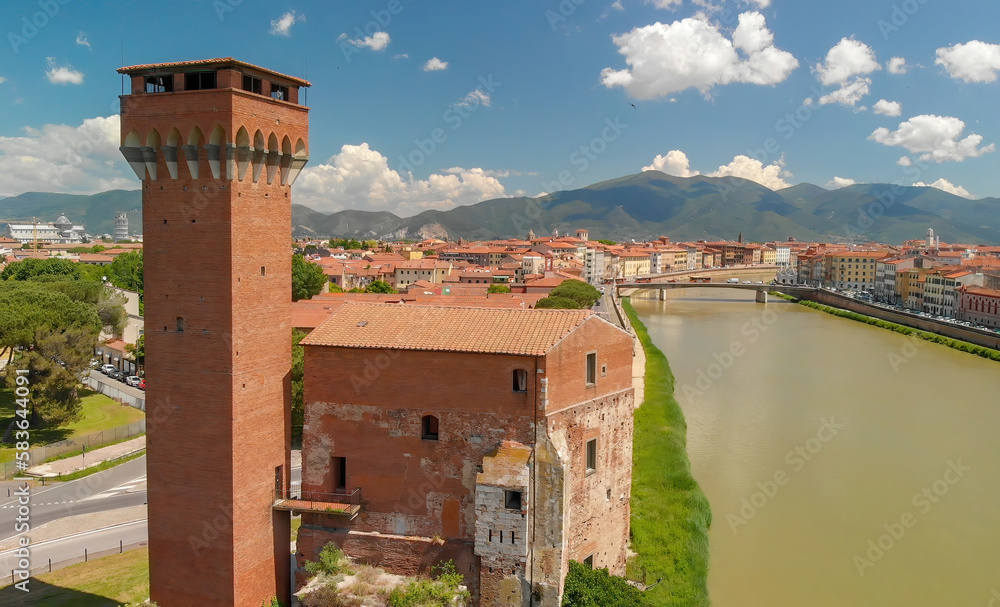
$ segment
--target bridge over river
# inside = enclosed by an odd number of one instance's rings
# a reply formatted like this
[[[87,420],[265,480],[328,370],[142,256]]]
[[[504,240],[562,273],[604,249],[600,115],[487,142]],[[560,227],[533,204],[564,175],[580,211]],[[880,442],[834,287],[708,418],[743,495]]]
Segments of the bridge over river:
[[[659,290],[659,300],[666,300],[666,290],[691,288],[726,289],[750,290],[756,292],[755,300],[760,303],[767,303],[767,295],[769,291],[779,292],[801,299],[807,299],[818,290],[814,287],[771,284],[719,283],[689,282],[628,282],[626,283],[618,283],[614,286],[620,294],[622,289],[651,290]]]

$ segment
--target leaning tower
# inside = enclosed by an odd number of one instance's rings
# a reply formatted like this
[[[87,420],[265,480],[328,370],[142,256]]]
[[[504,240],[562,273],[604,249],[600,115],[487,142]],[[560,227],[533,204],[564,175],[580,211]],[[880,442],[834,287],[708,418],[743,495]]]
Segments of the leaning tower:
[[[257,606],[274,595],[289,604],[289,513],[272,510],[275,491],[286,491],[289,483],[291,328],[291,186],[308,159],[308,109],[300,103],[299,91],[309,82],[229,58],[123,67],[117,71],[131,77],[131,92],[121,97],[122,153],[142,182],[148,439],[147,458],[151,598],[162,607],[213,606]]]

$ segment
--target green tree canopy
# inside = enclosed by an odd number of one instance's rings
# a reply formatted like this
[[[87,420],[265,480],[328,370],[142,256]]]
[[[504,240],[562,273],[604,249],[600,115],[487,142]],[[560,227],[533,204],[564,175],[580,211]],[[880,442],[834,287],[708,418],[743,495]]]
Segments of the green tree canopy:
[[[26,281],[41,276],[57,276],[73,280],[80,279],[82,275],[79,264],[66,259],[53,258],[45,259],[28,258],[24,260],[9,264],[0,275],[0,280]]]
[[[593,286],[580,280],[570,279],[563,282],[549,293],[549,297],[564,297],[574,300],[582,308],[590,308],[601,297],[601,293]]]
[[[7,347],[27,347],[33,345],[39,332],[74,328],[88,330],[96,336],[102,327],[102,322],[95,306],[83,301],[75,301],[66,294],[52,290],[44,284],[8,281],[0,284],[0,345]]]
[[[579,309],[582,307],[575,300],[565,297],[553,296],[549,296],[541,299],[536,302],[535,307],[537,309]]]
[[[369,284],[363,291],[367,293],[382,293],[386,294],[397,293],[399,292],[387,282],[380,280],[376,280]]]
[[[498,283],[490,285],[486,292],[489,294],[503,294],[511,292],[509,285],[503,284]]]
[[[333,249],[340,248],[347,250],[357,250],[362,248],[362,244],[360,241],[353,239],[331,239],[329,243],[329,248]]]
[[[31,391],[31,403],[33,422],[43,422],[46,426],[56,427],[78,419],[82,408],[82,401],[79,394],[80,375],[88,366],[96,341],[96,333],[89,328],[70,328],[66,329],[41,329],[35,334],[33,348],[25,353],[15,364],[17,368],[29,370],[27,375]],[[17,374],[8,370],[6,382],[8,387],[15,388]]]
[[[297,329],[293,329],[292,336],[291,396],[291,429],[293,445],[301,445],[304,420],[304,385],[303,381],[304,373],[304,348],[299,343],[308,334]]]
[[[570,561],[569,568],[565,581],[562,607],[652,607],[652,602],[639,590],[631,585],[623,578],[611,576],[607,569],[593,570],[589,567],[576,561]]]
[[[139,294],[140,314],[144,314],[144,289],[143,254],[141,250],[123,253],[114,258],[112,263],[104,267],[104,272],[109,282],[121,289],[137,292]]]
[[[615,241],[606,239],[598,239],[596,242],[609,246],[613,246],[617,244]]]
[[[294,302],[303,299],[308,299],[322,292],[323,286],[328,281],[323,268],[307,260],[301,255],[294,255],[292,261],[292,298]]]

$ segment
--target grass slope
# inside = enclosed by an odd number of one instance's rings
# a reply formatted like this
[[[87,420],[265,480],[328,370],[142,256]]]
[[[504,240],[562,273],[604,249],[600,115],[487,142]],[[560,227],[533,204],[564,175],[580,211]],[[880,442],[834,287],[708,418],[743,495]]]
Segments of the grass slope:
[[[29,585],[31,591],[27,594],[10,586],[0,589],[0,607],[11,607],[29,605],[36,607],[117,607],[121,604],[143,600],[149,596],[148,548],[140,548],[120,554],[78,564],[47,574],[40,575],[30,580]]]
[[[82,389],[83,410],[79,420],[55,429],[48,428],[42,429],[31,428],[31,446],[36,447],[95,432],[127,425],[145,418],[143,412],[130,406],[121,404],[104,395],[92,390]],[[0,390],[0,420],[9,420],[15,417],[15,405],[13,391],[9,389]],[[14,445],[0,447],[0,463],[14,460]]]
[[[653,344],[646,329],[626,298],[623,304],[645,352],[645,401],[635,414],[632,502],[632,548],[638,553],[637,562],[646,569],[651,580],[662,577],[663,581],[648,591],[655,605],[674,607],[706,607],[711,604],[707,588],[709,549],[708,532],[712,518],[709,502],[691,473],[686,448],[686,425],[682,411],[674,396],[674,379],[665,355]]]

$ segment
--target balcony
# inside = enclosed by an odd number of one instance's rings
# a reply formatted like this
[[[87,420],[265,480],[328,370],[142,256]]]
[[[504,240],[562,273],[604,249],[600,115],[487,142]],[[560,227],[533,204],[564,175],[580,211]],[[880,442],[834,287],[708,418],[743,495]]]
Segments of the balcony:
[[[289,511],[295,513],[303,512],[325,514],[347,518],[352,521],[361,511],[361,488],[357,488],[350,492],[335,493],[303,492],[299,495],[290,495],[286,492],[274,491],[274,501],[272,507],[276,510]]]

